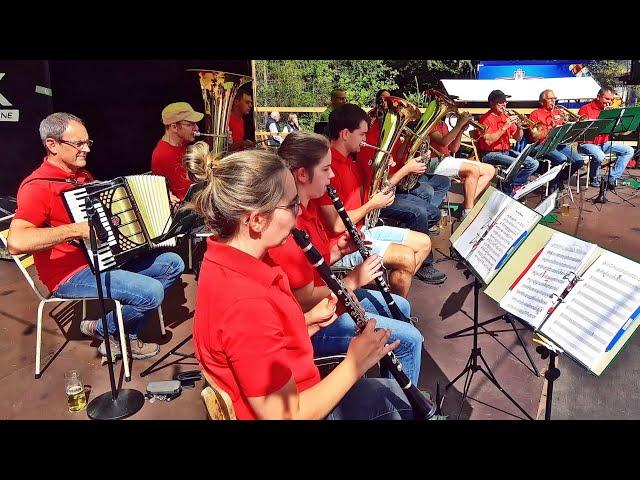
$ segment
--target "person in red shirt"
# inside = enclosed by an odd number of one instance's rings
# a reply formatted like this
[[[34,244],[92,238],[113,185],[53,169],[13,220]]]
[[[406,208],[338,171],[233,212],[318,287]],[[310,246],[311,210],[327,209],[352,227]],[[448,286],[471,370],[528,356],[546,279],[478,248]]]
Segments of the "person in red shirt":
[[[363,187],[367,182],[367,177],[362,171],[359,164],[352,160],[351,155],[359,153],[361,142],[365,140],[368,129],[368,115],[359,107],[352,104],[346,104],[332,111],[329,118],[329,128],[332,157],[332,168],[337,175],[331,179],[331,184],[336,190],[354,224],[359,228],[363,227],[365,215],[373,210],[391,205],[395,199],[395,193],[382,191],[365,201]],[[412,278],[421,267],[431,248],[431,243],[428,235],[407,229],[385,226],[363,229],[366,239],[372,241],[372,252],[382,257],[384,264],[390,271],[389,282],[392,292],[406,297],[411,284]],[[320,204],[319,211],[330,240],[336,240],[346,230],[329,196],[325,195],[315,202]],[[342,257],[336,264],[352,268],[364,261],[358,251]]]
[[[459,176],[464,184],[464,194],[462,218],[466,217],[473,207],[475,201],[485,190],[495,175],[495,168],[491,165],[468,159],[454,158],[461,145],[461,138],[469,122],[472,118],[468,112],[463,112],[459,117],[454,127],[450,131],[444,120],[440,121],[429,134],[430,145],[445,156],[442,161],[437,162],[434,169],[434,173],[450,177]]]
[[[287,135],[277,153],[288,163],[294,177],[301,204],[301,214],[297,217],[296,226],[309,234],[312,243],[320,251],[328,265],[356,250],[348,232],[344,232],[334,243],[330,243],[326,232],[317,212],[317,205],[309,200],[320,198],[324,195],[332,177],[330,145],[325,136],[307,132],[295,132]],[[381,258],[374,254],[347,274],[342,280],[345,285],[358,299],[371,318],[375,318],[379,327],[392,328],[392,341],[401,340],[395,353],[413,383],[418,384],[423,340],[421,333],[408,322],[394,320],[382,294],[378,291],[361,288],[374,281],[376,277],[383,275]],[[293,238],[289,237],[284,245],[269,250],[269,256],[280,265],[288,276],[291,288],[303,311],[307,311],[329,295],[330,291],[314,267],[310,264]],[[312,334],[311,339],[316,357],[345,353],[354,332],[354,322],[347,312],[339,315],[338,320]],[[393,294],[394,301],[406,317],[410,317],[410,306],[408,300]]]
[[[590,184],[595,187],[600,187],[600,167],[607,153],[615,153],[617,157],[608,179],[608,188],[614,189],[616,185],[616,180],[623,174],[626,167],[634,154],[634,150],[630,147],[619,142],[617,143],[610,141],[609,135],[603,134],[579,144],[578,151],[591,156],[590,175]],[[608,86],[603,86],[599,91],[596,98],[588,104],[584,105],[579,109],[578,114],[582,117],[589,119],[597,119],[603,109],[608,108],[612,103],[614,99],[614,92],[612,88]]]
[[[479,130],[475,130],[478,139],[476,144],[482,161],[486,163],[508,167],[514,162],[520,152],[510,149],[509,137],[513,137],[517,142],[523,138],[523,127],[506,113],[507,98],[511,97],[500,90],[493,90],[487,98],[491,109],[480,117],[479,122],[487,127],[484,133],[480,134]],[[503,185],[503,189],[512,194],[512,190],[523,185],[531,174],[538,170],[539,162],[528,155],[512,183]]]
[[[162,112],[162,120],[165,130],[163,137],[159,140],[152,153],[151,164],[152,174],[164,176],[168,181],[173,203],[183,200],[192,182],[188,179],[186,171],[182,163],[182,157],[186,151],[186,147],[195,140],[195,136],[199,129],[197,123],[202,120],[204,114],[193,110],[190,104],[183,102],[178,102],[167,105]]]
[[[539,147],[543,144],[551,130],[557,126],[566,123],[561,110],[555,107],[557,98],[552,90],[548,89],[540,93],[539,98],[539,102],[541,107],[532,111],[529,117],[538,127],[534,129],[529,129],[529,136],[532,141],[540,143],[537,147],[533,149],[532,153],[536,153]],[[570,144],[560,144],[553,150],[547,153],[543,158],[550,160],[553,166],[569,162],[571,163],[571,172],[575,172],[583,166],[584,162],[581,155],[577,151],[572,149]],[[560,190],[564,189],[570,173],[569,168],[564,167],[550,185],[552,189],[556,188]]]
[[[71,114],[59,112],[49,115],[40,123],[40,135],[47,153],[41,166],[22,182],[17,193],[17,210],[9,228],[8,242],[9,252],[15,255],[33,253],[38,275],[54,297],[75,298],[97,297],[97,285],[82,248],[73,241],[89,238],[88,222],[72,223],[60,193],[94,180],[85,168],[92,143],[82,120]],[[161,305],[165,289],[177,282],[185,267],[182,259],[173,252],[153,252],[129,261],[124,267],[100,273],[105,296],[122,302],[122,315],[126,331],[131,342],[131,355],[138,359],[148,358],[160,352],[157,343],[144,343],[138,337],[146,321],[146,314]],[[101,321],[87,320],[80,323],[81,333],[101,339],[105,336]],[[114,313],[107,314],[107,320],[112,354],[121,355]],[[107,355],[104,340],[98,348],[100,355]]]
[[[255,147],[255,142],[245,139],[244,117],[249,114],[253,104],[251,94],[244,90],[239,88],[232,104],[232,108],[229,119],[229,129],[231,133],[231,142],[229,146],[229,151],[233,152],[253,148]]]
[[[269,256],[268,250],[283,244],[295,226],[300,204],[295,182],[285,161],[273,153],[257,150],[239,152],[220,158],[210,153],[206,142],[197,142],[187,150],[191,172],[206,183],[194,199],[195,208],[204,218],[213,236],[209,238],[198,285],[193,333],[195,354],[205,373],[230,396],[238,419],[399,419],[412,417],[410,405],[395,380],[362,377],[381,357],[398,346],[398,341],[388,344],[391,332],[387,329],[374,330],[376,321],[370,320],[363,332],[350,342],[345,359],[322,380],[314,362],[309,326],[324,326],[335,319],[336,297],[329,297],[304,314],[291,291],[287,275]]]

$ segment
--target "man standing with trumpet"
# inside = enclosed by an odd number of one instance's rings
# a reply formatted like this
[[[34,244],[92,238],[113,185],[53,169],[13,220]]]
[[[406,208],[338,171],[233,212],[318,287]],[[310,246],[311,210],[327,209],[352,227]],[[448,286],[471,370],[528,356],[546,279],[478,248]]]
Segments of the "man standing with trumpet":
[[[509,96],[500,90],[494,90],[489,94],[488,99],[490,110],[480,117],[479,122],[487,127],[483,134],[477,135],[478,140],[477,145],[482,162],[486,163],[508,167],[514,162],[519,153],[510,148],[509,138],[513,137],[517,142],[523,138],[523,127],[520,120],[508,115],[506,107]],[[523,185],[531,174],[537,170],[539,165],[538,161],[528,155],[512,183],[504,186],[506,192],[513,194],[513,190]],[[480,132],[478,129],[473,132]]]
[[[541,107],[531,112],[529,119],[535,123],[536,128],[530,128],[529,139],[535,142],[540,142],[538,146],[534,148],[533,153],[537,151],[544,142],[551,130],[555,127],[565,123],[565,117],[566,113],[556,106],[556,102],[557,98],[552,90],[548,89],[541,92],[539,96],[539,102]],[[565,168],[557,175],[550,187],[562,190],[565,186],[565,182],[568,180],[570,172],[574,172],[578,170],[583,166],[584,162],[581,156],[577,151],[572,149],[570,144],[560,144],[553,150],[547,153],[543,158],[550,160],[553,166],[556,166],[567,162],[571,162],[571,170]]]

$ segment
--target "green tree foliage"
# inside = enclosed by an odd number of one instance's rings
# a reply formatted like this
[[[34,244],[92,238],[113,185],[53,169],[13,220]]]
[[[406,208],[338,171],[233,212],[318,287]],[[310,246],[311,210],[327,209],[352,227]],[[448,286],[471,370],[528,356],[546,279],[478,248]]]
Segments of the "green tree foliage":
[[[416,94],[416,81],[420,91],[430,88],[443,89],[439,79],[454,78],[472,78],[475,67],[475,62],[468,60],[394,60],[387,63],[398,72],[396,79],[399,86],[399,96]]]
[[[381,60],[257,60],[256,65],[257,89],[257,105],[262,106],[287,106],[308,107],[329,106],[330,91],[337,87],[344,88],[350,102],[363,106],[371,106],[377,89],[385,88],[391,90],[398,88],[394,80],[398,72]],[[300,122],[305,129],[311,129],[314,122],[319,119],[319,114],[305,114],[298,114]],[[259,116],[261,125],[266,119],[266,113]]]
[[[599,60],[593,61],[586,65],[594,78],[601,86],[605,85],[616,86],[620,85],[620,80],[616,78],[628,72],[630,67],[630,61],[626,60]]]

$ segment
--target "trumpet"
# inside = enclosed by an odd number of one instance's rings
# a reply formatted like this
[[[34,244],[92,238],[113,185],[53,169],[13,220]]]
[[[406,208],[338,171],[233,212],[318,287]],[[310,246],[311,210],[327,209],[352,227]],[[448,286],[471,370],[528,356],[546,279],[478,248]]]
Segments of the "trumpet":
[[[556,103],[555,108],[559,109],[560,111],[561,116],[564,117],[565,121],[568,122],[576,122],[580,120],[581,118],[580,116],[572,112],[567,108],[561,105],[557,104]]]
[[[544,131],[547,127],[541,123],[537,123],[535,122],[525,115],[518,112],[514,110],[508,109],[504,109],[506,114],[511,117],[516,116],[518,120],[517,122],[523,129],[528,128],[533,136],[537,136]]]
[[[487,126],[475,120],[471,117],[467,123],[477,129],[481,130],[482,132],[486,131],[487,127]],[[457,112],[452,112],[452,116],[456,117],[456,119],[459,119],[462,115],[461,113],[456,111]]]

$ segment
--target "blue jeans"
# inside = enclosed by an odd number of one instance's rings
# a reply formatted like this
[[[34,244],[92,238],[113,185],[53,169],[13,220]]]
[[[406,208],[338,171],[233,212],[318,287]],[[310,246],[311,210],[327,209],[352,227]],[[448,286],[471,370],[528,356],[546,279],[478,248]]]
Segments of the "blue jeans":
[[[392,243],[405,244],[409,230],[402,228],[387,226],[378,226],[370,229],[362,228],[362,231],[365,235],[365,239],[372,242],[370,250],[370,254],[376,254],[383,258],[388,248]],[[344,256],[333,264],[335,266],[340,266],[349,268],[353,268],[363,262],[363,258],[358,250]]]
[[[547,159],[551,161],[552,166],[556,166],[563,163],[570,162],[571,164],[571,172],[575,172],[583,166],[584,162],[580,154],[575,150],[573,150],[569,144],[560,144],[553,150],[547,153],[543,158]],[[565,181],[569,179],[569,168],[565,167],[558,175],[554,181],[555,184],[559,186],[563,185]],[[534,148],[532,152],[533,154],[537,153],[539,146]]]
[[[433,206],[439,209],[440,206],[445,197],[445,196],[451,185],[451,181],[448,177],[441,175],[426,175],[424,174],[419,177],[419,182],[413,189],[409,191],[410,194],[421,198]],[[440,214],[438,211],[438,218],[432,223],[429,226],[433,225],[439,221]]]
[[[428,233],[429,223],[432,218],[436,218],[436,223],[440,216],[439,208],[435,207],[429,203],[418,197],[407,193],[397,192],[393,204],[387,207],[381,209],[381,216],[391,218],[398,221],[398,227],[405,228],[424,233]]]
[[[389,342],[400,339],[400,345],[394,350],[394,354],[402,364],[405,372],[412,382],[417,385],[420,371],[423,337],[419,330],[410,323],[393,319],[380,291],[361,289],[356,289],[355,294],[367,313],[367,317],[376,319],[376,327],[385,328],[390,328],[392,332]],[[333,323],[319,331],[311,337],[315,356],[325,356],[345,353],[355,332],[355,324],[349,313],[343,313]],[[410,303],[401,296],[392,295],[399,308],[406,317],[410,317]]]
[[[616,154],[617,158],[615,164],[611,169],[610,182],[618,179],[623,173],[628,163],[631,159],[634,153],[633,148],[621,143],[615,143],[608,141],[601,145],[591,144],[579,144],[579,151],[591,156],[590,175],[592,180],[596,178],[600,177],[600,166],[605,158],[605,154],[612,152]]]
[[[130,261],[122,268],[107,271],[100,273],[104,297],[120,301],[122,305],[122,314],[125,330],[129,337],[135,339],[143,328],[146,320],[145,313],[157,309],[163,301],[165,289],[177,282],[184,269],[184,263],[180,256],[171,252],[153,252]],[[98,296],[95,276],[89,266],[74,275],[56,289],[54,297],[76,299]],[[107,315],[109,333],[113,334],[117,333],[117,324],[112,310]],[[97,329],[99,334],[104,336],[102,322],[98,322]]]
[[[504,150],[506,151],[492,152],[482,152],[482,162],[494,165],[500,165],[508,168],[515,160],[519,153],[514,150]],[[528,177],[534,173],[538,168],[540,162],[529,156],[527,156],[520,169],[516,175],[512,183],[505,185],[509,191],[511,186],[515,187],[523,185],[527,181]]]
[[[345,395],[340,402],[329,414],[325,419],[330,420],[409,420],[413,419],[413,413],[410,404],[402,390],[395,380],[378,378],[364,378],[357,381]]]

